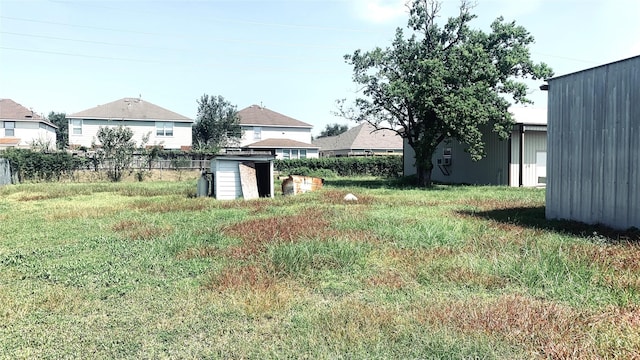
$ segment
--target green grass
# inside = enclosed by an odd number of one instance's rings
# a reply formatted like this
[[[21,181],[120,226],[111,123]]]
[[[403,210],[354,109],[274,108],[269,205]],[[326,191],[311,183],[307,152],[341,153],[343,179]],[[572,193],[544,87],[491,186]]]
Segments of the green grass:
[[[640,355],[640,237],[637,232],[620,233],[600,227],[544,219],[544,190],[497,187],[443,186],[425,190],[379,179],[330,179],[322,190],[294,197],[227,202],[193,197],[196,181],[128,183],[48,183],[13,185],[0,188],[0,358],[382,358],[632,358]],[[359,197],[359,202],[345,203],[342,199],[349,191]]]

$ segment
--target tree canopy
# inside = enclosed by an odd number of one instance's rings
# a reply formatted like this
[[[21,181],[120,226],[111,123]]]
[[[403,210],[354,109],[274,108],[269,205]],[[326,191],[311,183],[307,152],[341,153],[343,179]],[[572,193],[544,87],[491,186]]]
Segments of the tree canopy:
[[[345,55],[345,61],[353,67],[353,81],[362,86],[362,97],[356,99],[354,105],[347,108],[344,100],[339,101],[339,111],[343,116],[360,122],[367,121],[379,129],[384,128],[396,131],[414,149],[418,186],[431,186],[432,157],[437,146],[445,139],[452,138],[466,145],[471,158],[479,161],[485,154],[481,130],[482,126],[489,126],[503,138],[507,138],[514,121],[508,110],[511,103],[532,103],[527,97],[527,84],[518,79],[539,79],[552,76],[552,70],[544,63],[534,63],[530,58],[529,46],[535,40],[525,28],[499,17],[490,25],[490,32],[472,29],[469,24],[476,16],[471,13],[472,7],[468,1],[461,1],[458,15],[450,18],[442,25],[436,23],[442,4],[434,0],[414,0],[409,4],[408,37],[399,27],[390,46],[369,51],[356,50],[353,54]]]
[[[198,101],[198,110],[195,124],[192,129],[192,135],[194,149],[207,151],[216,152],[222,147],[234,145],[242,136],[241,128],[239,124],[239,119],[236,106],[232,105],[221,96],[211,96],[204,94]]]
[[[324,130],[322,131],[318,137],[319,138],[334,136],[336,136],[347,131],[348,129],[348,125],[344,124],[340,124],[335,123],[331,124],[326,125]]]
[[[59,128],[56,129],[56,146],[58,150],[62,150],[68,148],[68,121],[65,113],[56,113],[52,111],[48,114],[48,120]]]

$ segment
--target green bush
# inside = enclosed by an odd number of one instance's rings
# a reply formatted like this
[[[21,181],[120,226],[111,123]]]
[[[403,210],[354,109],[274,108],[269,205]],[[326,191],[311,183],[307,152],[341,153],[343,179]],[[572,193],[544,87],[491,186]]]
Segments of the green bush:
[[[8,149],[0,153],[0,157],[6,158],[9,160],[12,172],[18,176],[18,181],[32,180],[56,181],[65,176],[73,177],[73,173],[77,170],[86,168],[88,163],[87,159],[79,157],[75,157],[65,152],[58,152],[48,153],[38,152],[26,149]]]
[[[293,174],[292,170],[299,171],[308,169],[308,173],[300,175],[318,176],[310,174],[319,171],[329,171],[340,176],[367,176],[398,177],[402,172],[403,166],[402,157],[396,156],[381,156],[379,157],[345,157],[283,160],[275,160],[274,165],[275,169],[280,172],[286,174]]]

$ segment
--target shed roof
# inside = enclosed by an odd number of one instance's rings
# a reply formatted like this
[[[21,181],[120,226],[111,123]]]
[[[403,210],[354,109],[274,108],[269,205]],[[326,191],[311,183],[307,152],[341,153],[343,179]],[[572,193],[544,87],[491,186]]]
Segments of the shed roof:
[[[161,120],[179,122],[193,122],[193,120],[185,116],[176,113],[151,103],[138,98],[124,98],[75,113],[66,116],[67,118],[86,119],[110,119],[139,120],[148,121]]]
[[[629,61],[640,60],[640,55],[636,55],[628,58],[596,66],[580,70],[570,73],[552,77],[552,78],[547,79],[544,81],[552,81],[569,76],[577,74],[582,72],[589,71],[603,67],[604,67],[615,64]]]
[[[514,119],[517,124],[544,125],[548,124],[547,123],[547,108],[543,107],[516,107],[514,106],[509,108],[509,112],[513,114]]]
[[[238,115],[240,119],[240,125],[274,126],[295,127],[308,128],[312,128],[313,126],[309,124],[274,111],[257,105],[252,105],[239,111]]]
[[[343,133],[336,136],[320,138],[313,140],[313,144],[320,147],[321,151],[332,151],[352,149],[393,149],[400,150],[404,147],[402,139],[398,134],[391,130],[384,129],[376,131],[375,127],[368,123],[364,123],[350,129]]]
[[[58,127],[30,109],[10,99],[0,99],[0,119],[5,120],[9,120],[44,123],[55,128],[59,128]]]

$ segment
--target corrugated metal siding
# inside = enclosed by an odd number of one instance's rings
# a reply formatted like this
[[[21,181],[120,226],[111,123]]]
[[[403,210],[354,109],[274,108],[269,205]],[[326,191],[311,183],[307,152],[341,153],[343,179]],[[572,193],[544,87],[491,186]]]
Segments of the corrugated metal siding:
[[[215,197],[220,200],[232,200],[242,196],[242,192],[238,161],[214,160],[214,187]]]
[[[631,59],[549,80],[548,121],[548,174],[546,214],[548,218],[570,219],[590,223],[600,223],[617,228],[640,227],[640,56]]]
[[[522,185],[526,187],[532,187],[544,185],[538,181],[537,164],[537,152],[547,152],[547,132],[542,130],[547,128],[544,126],[538,126],[534,128],[525,126],[524,139],[524,155],[523,178]],[[511,173],[511,177],[510,186],[519,186],[520,168],[520,132],[517,130],[512,132],[511,161],[510,169]]]
[[[461,144],[456,141],[452,141],[448,144],[444,142],[440,144],[437,148],[433,158],[434,168],[431,178],[435,181],[447,183],[493,185],[507,185],[509,177],[508,158],[508,141],[499,139],[498,135],[492,131],[485,131],[483,138],[485,145],[486,157],[479,161],[472,161],[470,155],[464,151],[466,145]],[[443,152],[445,148],[451,148],[452,152],[451,161],[451,166],[446,167],[449,172],[448,176],[436,166],[438,159],[443,157]]]

